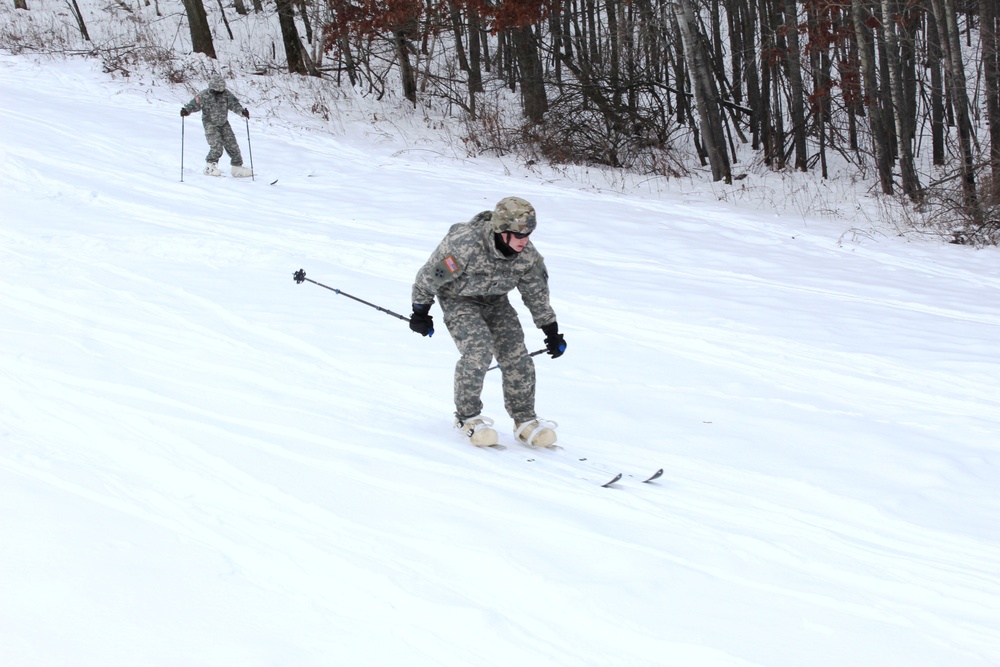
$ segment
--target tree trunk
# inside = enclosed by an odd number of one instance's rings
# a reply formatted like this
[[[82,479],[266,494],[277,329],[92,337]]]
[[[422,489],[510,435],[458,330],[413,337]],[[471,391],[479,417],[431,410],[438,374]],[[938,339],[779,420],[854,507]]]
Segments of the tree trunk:
[[[890,148],[890,161],[894,161],[898,154],[898,143],[896,134],[895,111],[893,104],[891,86],[891,80],[888,67],[887,41],[884,34],[886,19],[882,15],[882,9],[880,0],[865,0],[871,8],[872,21],[875,25],[872,31],[873,43],[877,54],[878,80],[877,86],[882,115],[883,128],[887,135],[887,142]]]
[[[393,32],[393,42],[399,65],[402,89],[405,98],[416,107],[417,99],[416,72],[410,60],[410,51],[409,42],[401,31],[397,30]]]
[[[484,92],[482,71],[483,63],[483,57],[481,45],[481,28],[478,10],[470,7],[468,11],[469,73],[469,82],[470,98],[477,93]]]
[[[811,98],[811,111],[814,116],[819,143],[818,152],[822,177],[825,179],[829,177],[826,149],[827,143],[827,124],[830,118],[831,104],[830,48],[817,48],[810,51],[809,65],[812,74],[813,86]],[[811,43],[814,39],[823,44],[826,38],[823,33],[826,27],[821,25],[821,20],[827,20],[821,13],[827,9],[814,3],[807,6],[807,19]]]
[[[232,41],[234,40],[234,36],[225,13],[225,9],[222,0],[218,0],[218,4],[222,18],[230,40]]]
[[[876,164],[882,192],[888,195],[893,194],[893,186],[891,166],[891,150],[881,111],[875,61],[875,48],[872,40],[873,36],[867,24],[870,15],[862,7],[862,0],[852,0],[852,14],[861,67],[863,102],[867,110]]]
[[[533,123],[541,123],[544,115],[548,108],[540,57],[538,51],[538,45],[531,26],[525,26],[512,28],[508,30],[511,36],[521,85],[521,97],[523,114]]]
[[[704,37],[698,28],[691,0],[679,0],[674,6],[677,22],[685,48],[704,144],[711,168],[714,181],[722,181],[732,184],[731,166],[725,148],[725,137],[718,92],[710,66],[709,56],[705,49]]]
[[[931,0],[938,26],[943,55],[950,81],[949,90],[959,136],[960,167],[962,176],[964,200],[966,205],[971,206],[976,203],[976,191],[974,169],[974,158],[972,152],[972,132],[964,65],[961,53],[961,43],[954,0]]]
[[[607,61],[609,65],[608,75],[609,79],[609,87],[608,96],[611,100],[614,107],[618,109],[621,105],[622,92],[620,82],[621,65],[620,60],[620,38],[618,20],[618,11],[619,5],[618,0],[605,0],[607,20],[607,28],[606,32],[609,41]]]
[[[313,33],[311,23],[309,18],[308,9],[305,0],[297,0],[298,7],[306,34],[306,41],[309,45],[313,43]]]
[[[182,0],[188,19],[192,42],[193,52],[202,53],[213,59],[217,57],[214,48],[213,40],[202,0]]]
[[[990,138],[991,193],[993,201],[1000,204],[1000,35],[998,35],[998,22],[1000,22],[1000,12],[997,11],[996,0],[980,0],[981,40],[983,44],[983,66],[987,112]]]
[[[760,69],[755,42],[757,31],[757,25],[755,20],[756,12],[752,0],[742,0],[740,7],[740,23],[743,27],[743,59],[747,90],[747,103],[751,110],[750,121],[750,127],[752,138],[752,148],[756,150],[761,146],[761,120],[763,116],[763,108],[760,79]]]
[[[795,0],[784,0],[785,27],[788,47],[785,58],[786,74],[789,82],[793,141],[795,152],[794,164],[796,169],[803,172],[807,171],[807,154],[804,103],[804,92],[801,71],[800,52],[797,26],[798,28],[797,10]]]
[[[903,192],[915,202],[921,198],[921,187],[914,163],[913,145],[915,122],[913,105],[905,98],[900,61],[901,50],[899,37],[897,33],[897,11],[892,0],[881,0],[884,21],[883,26],[886,42],[887,66],[889,76],[891,97],[895,112],[894,116],[899,153],[899,162]]]
[[[310,73],[308,69],[304,52],[294,20],[292,0],[276,0],[277,11],[289,73],[304,74]]]
[[[944,85],[942,73],[942,56],[940,43],[939,32],[933,12],[926,12],[927,48],[927,61],[930,72],[930,101],[932,152],[932,163],[937,166],[943,166],[945,162],[945,104]]]

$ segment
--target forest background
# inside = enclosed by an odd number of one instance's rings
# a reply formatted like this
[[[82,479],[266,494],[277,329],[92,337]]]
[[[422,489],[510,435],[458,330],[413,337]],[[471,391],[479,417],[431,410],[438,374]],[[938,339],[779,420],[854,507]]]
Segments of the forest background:
[[[999,11],[996,0],[519,0],[275,0],[215,0],[9,0],[3,10],[0,46],[10,51],[92,56],[102,59],[107,72],[128,77],[140,70],[195,91],[209,74],[277,76],[285,71],[316,83],[281,93],[324,122],[334,121],[336,100],[355,95],[400,102],[446,126],[457,122],[460,132],[444,131],[467,156],[486,154],[512,156],[523,164],[572,165],[619,170],[663,180],[704,172],[710,180],[731,186],[754,170],[858,179],[886,200],[894,226],[932,232],[951,242],[984,245],[1000,242],[1000,78],[998,64]]]

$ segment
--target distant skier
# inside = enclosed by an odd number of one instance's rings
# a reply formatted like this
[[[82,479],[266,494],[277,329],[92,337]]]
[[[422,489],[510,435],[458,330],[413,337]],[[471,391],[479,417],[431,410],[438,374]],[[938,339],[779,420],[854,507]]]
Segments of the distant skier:
[[[234,94],[226,89],[225,79],[220,74],[212,77],[208,88],[200,92],[180,110],[180,116],[185,117],[194,112],[201,111],[204,130],[210,149],[206,159],[205,175],[222,176],[221,172],[218,168],[218,161],[224,150],[230,156],[231,172],[234,177],[252,177],[252,171],[244,166],[239,146],[233,131],[228,121],[228,111],[234,112],[249,119],[249,111],[243,107]]]
[[[563,355],[566,345],[549,302],[548,276],[543,259],[527,237],[536,229],[536,211],[524,198],[508,197],[501,200],[492,211],[482,211],[468,222],[453,225],[416,277],[412,290],[411,330],[426,336],[433,334],[433,318],[429,313],[436,296],[440,303],[445,324],[461,354],[454,376],[455,423],[478,447],[498,444],[498,435],[490,418],[483,416],[481,396],[486,372],[494,355],[500,366],[505,407],[514,422],[516,437],[529,445],[547,447],[556,443],[555,423],[537,418],[535,411],[535,368],[524,342],[524,331],[507,294],[517,288],[536,325],[545,333],[546,351],[554,358]]]

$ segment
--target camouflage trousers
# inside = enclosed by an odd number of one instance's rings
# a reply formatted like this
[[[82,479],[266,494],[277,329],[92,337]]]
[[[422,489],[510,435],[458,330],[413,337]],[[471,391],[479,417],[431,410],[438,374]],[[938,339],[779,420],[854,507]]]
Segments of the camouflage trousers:
[[[445,324],[462,356],[455,366],[454,393],[457,418],[467,418],[480,414],[483,408],[481,397],[486,373],[494,356],[499,363],[506,411],[517,424],[535,418],[534,406],[536,381],[534,363],[527,351],[524,341],[524,332],[517,314],[506,295],[468,298],[464,297],[443,297],[439,299]]]
[[[223,149],[229,155],[232,166],[242,166],[243,162],[240,149],[231,125],[227,122],[222,125],[203,125],[210,150],[206,158],[206,162],[217,163],[223,154]]]

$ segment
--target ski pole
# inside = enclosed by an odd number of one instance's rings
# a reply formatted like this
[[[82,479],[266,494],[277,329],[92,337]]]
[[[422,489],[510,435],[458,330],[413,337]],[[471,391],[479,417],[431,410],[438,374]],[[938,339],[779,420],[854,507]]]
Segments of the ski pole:
[[[248,150],[250,161],[251,175],[252,181],[255,181],[252,153],[252,148],[250,140],[249,121],[249,117],[245,118],[247,132],[248,142]]]
[[[185,142],[184,135],[184,129],[185,127],[184,118],[182,115],[182,136],[181,159],[181,172],[180,183],[184,181],[183,177],[184,173],[184,146]]]
[[[332,291],[339,295],[342,295],[371,307],[402,320],[409,322],[410,318],[369,302],[337,289],[323,284],[306,277],[304,270],[300,269],[293,274],[293,279],[300,285],[303,281],[307,281]]]
[[[530,353],[528,357],[533,357],[541,354],[546,352],[547,350],[543,348]],[[496,369],[501,365],[497,364],[492,366],[487,369],[487,372]]]

